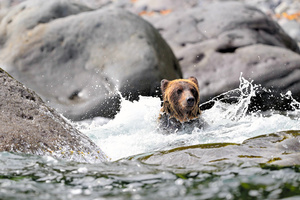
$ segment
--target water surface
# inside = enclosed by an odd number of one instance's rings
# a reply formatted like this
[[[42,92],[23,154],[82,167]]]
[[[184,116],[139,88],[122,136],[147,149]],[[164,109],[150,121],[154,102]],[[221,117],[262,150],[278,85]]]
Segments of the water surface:
[[[26,199],[30,200],[39,199],[68,199],[77,200],[92,199],[96,200],[105,199],[286,199],[300,199],[300,165],[292,165],[283,167],[249,161],[245,162],[219,162],[208,164],[197,163],[196,165],[183,167],[177,166],[152,165],[133,158],[157,152],[183,147],[188,148],[192,145],[219,143],[234,143],[239,144],[247,139],[262,135],[266,135],[282,131],[300,130],[299,115],[298,110],[283,114],[272,112],[267,115],[260,113],[247,114],[246,110],[255,91],[255,87],[249,82],[241,78],[241,86],[237,89],[241,94],[236,104],[231,105],[216,101],[212,108],[203,112],[203,117],[209,125],[205,130],[196,128],[189,132],[179,132],[167,135],[161,133],[157,128],[157,119],[161,103],[159,98],[149,97],[140,97],[140,101],[130,102],[123,99],[120,113],[112,120],[97,118],[80,122],[76,126],[93,140],[107,155],[111,161],[106,163],[79,163],[56,159],[48,156],[44,157],[4,152],[0,153],[0,199]]]

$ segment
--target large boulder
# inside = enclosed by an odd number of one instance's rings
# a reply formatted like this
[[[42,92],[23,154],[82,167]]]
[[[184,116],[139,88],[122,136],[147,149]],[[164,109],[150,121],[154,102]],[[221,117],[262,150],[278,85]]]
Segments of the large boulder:
[[[130,4],[128,3],[124,5],[124,7],[133,12],[138,13],[146,17],[147,20],[147,16],[156,17],[153,15],[162,15],[167,14],[170,12],[179,11],[183,11],[199,5],[200,4],[199,0],[184,0],[186,1],[178,0],[163,0],[165,1],[157,0],[137,0],[139,1],[134,1]],[[120,0],[116,2],[123,2]],[[114,4],[118,5],[118,3]],[[163,12],[166,11],[168,12]]]
[[[131,100],[137,99],[139,95],[157,95],[161,79],[165,78],[170,79],[180,78],[182,74],[178,63],[170,48],[157,31],[148,23],[139,17],[126,11],[115,8],[106,8],[94,10],[79,4],[57,0],[49,1],[29,0],[11,8],[7,14],[2,18],[0,26],[0,59],[5,69],[17,79],[38,93],[44,101],[72,120],[79,120],[96,116],[112,117],[119,109],[119,93]]]
[[[39,96],[34,92],[27,88],[7,74],[5,71],[0,68],[0,124],[0,151],[17,152],[39,155],[48,155],[63,159],[81,162],[93,162],[91,163],[106,161],[107,159],[104,153],[88,137],[76,130],[73,126],[54,110],[45,105]]]
[[[201,94],[201,101],[203,102],[224,92],[238,87],[241,73],[247,79],[252,79],[256,83],[279,92],[284,92],[291,91],[296,99],[300,100],[299,80],[300,58],[298,44],[286,34],[278,24],[255,7],[238,2],[218,2],[216,3],[206,4],[181,12],[174,12],[167,15],[158,20],[148,18],[160,32],[171,46],[180,62],[184,77],[188,77],[192,75],[198,78]]]

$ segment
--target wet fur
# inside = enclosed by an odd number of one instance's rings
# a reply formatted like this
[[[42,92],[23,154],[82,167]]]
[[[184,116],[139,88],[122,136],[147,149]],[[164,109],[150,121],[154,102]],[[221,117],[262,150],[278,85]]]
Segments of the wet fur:
[[[201,111],[199,107],[200,101],[200,97],[198,83],[197,79],[193,77],[188,78],[190,79],[178,79],[171,81],[165,80],[165,79],[161,81],[161,88],[163,99],[162,107],[160,111],[159,120],[160,128],[170,131],[179,130],[189,126],[196,127],[202,127],[204,124],[202,118],[200,118]],[[194,97],[195,101],[193,107],[188,107],[186,102],[188,97]],[[178,90],[181,90],[181,95],[178,94]]]

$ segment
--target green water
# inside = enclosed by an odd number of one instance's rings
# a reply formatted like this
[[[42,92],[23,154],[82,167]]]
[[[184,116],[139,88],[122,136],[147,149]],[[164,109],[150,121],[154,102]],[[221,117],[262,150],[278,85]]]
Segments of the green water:
[[[234,164],[228,164],[220,162],[213,165],[200,165],[189,168],[184,168],[166,167],[159,165],[149,165],[136,161],[125,160],[114,162],[95,164],[87,164],[61,161],[48,157],[42,157],[7,153],[3,151],[0,155],[0,199],[26,199],[30,200],[39,199],[69,199],[76,200],[93,199],[97,200],[104,199],[285,199],[300,199],[300,166],[280,167],[266,165],[246,163]]]

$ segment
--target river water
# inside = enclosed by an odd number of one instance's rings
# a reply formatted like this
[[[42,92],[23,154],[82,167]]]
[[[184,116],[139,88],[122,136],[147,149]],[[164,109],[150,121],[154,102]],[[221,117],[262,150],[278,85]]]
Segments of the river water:
[[[202,116],[209,125],[204,129],[195,128],[189,132],[179,132],[167,135],[160,132],[157,128],[157,118],[161,103],[159,98],[149,97],[140,97],[140,101],[130,102],[122,99],[121,110],[113,120],[102,118],[97,118],[80,122],[75,125],[101,148],[109,158],[109,162],[97,164],[89,163],[79,163],[56,159],[48,156],[41,157],[30,155],[16,154],[4,152],[0,153],[0,199],[84,199],[93,199],[97,200],[104,199],[300,199],[300,165],[283,167],[246,162],[242,163],[219,162],[210,166],[199,163],[190,167],[170,166],[147,164],[138,159],[131,159],[138,155],[146,155],[153,152],[171,150],[175,148],[201,144],[220,143],[241,143],[247,139],[262,135],[269,134],[281,131],[300,130],[299,115],[299,110],[292,111],[287,114],[271,113],[264,115],[260,113],[247,114],[246,111],[256,88],[250,81],[240,78],[241,85],[236,90],[240,92],[237,103],[231,105],[216,101],[213,107],[203,112]]]

